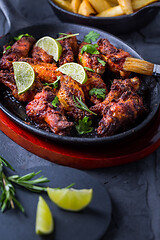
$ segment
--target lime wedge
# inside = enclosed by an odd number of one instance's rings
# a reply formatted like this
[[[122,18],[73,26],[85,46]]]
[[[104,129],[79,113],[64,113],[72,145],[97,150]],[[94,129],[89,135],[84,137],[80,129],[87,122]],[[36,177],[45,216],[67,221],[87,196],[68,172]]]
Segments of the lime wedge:
[[[51,37],[47,36],[43,37],[36,42],[36,46],[37,46],[41,48],[45,51],[50,55],[53,56],[54,60],[57,62],[59,59],[62,53],[62,47],[60,43],[55,39]]]
[[[18,94],[21,94],[28,90],[32,85],[35,79],[35,73],[33,69],[30,64],[29,64],[25,62],[13,62],[14,76],[16,83],[18,91]]]
[[[87,80],[87,75],[82,65],[81,65],[77,63],[71,62],[72,63],[68,63],[64,64],[57,69],[57,71],[59,71],[71,77],[75,80],[81,84],[84,84]]]
[[[66,210],[75,211],[79,211],[86,207],[91,201],[92,200],[93,190],[91,189],[83,189],[79,190],[71,188],[70,189],[64,188],[61,189],[47,188],[47,192],[51,200],[57,205],[61,208]]]
[[[36,220],[36,226],[35,228],[36,234],[51,234],[49,233],[53,232],[54,228],[54,224],[51,212],[45,200],[40,196],[39,199],[37,207]]]

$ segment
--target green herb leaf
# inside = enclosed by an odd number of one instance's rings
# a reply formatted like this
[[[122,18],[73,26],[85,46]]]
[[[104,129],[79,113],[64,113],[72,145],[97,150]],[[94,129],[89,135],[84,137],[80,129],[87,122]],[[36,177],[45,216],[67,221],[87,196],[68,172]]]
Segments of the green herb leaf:
[[[13,185],[13,183],[23,187],[31,191],[36,192],[46,191],[46,187],[43,187],[36,184],[46,183],[50,181],[46,178],[47,177],[41,176],[40,177],[33,179],[33,178],[38,175],[41,171],[37,172],[38,173],[33,172],[20,177],[21,176],[15,175],[13,175],[8,177],[4,174],[3,170],[3,166],[9,167],[11,170],[15,170],[13,168],[4,158],[0,157],[0,187],[1,191],[0,200],[0,207],[2,212],[3,212],[8,208],[15,208],[15,204],[23,213],[24,211],[24,209],[20,202],[16,199],[16,191]]]
[[[75,100],[75,98],[73,95],[73,99],[75,103],[75,106],[80,109],[84,111],[86,111],[94,115],[98,115],[97,114],[91,111],[82,100],[81,96],[80,98],[80,100],[77,96]]]
[[[95,45],[90,44],[86,44],[88,45],[84,45],[81,50],[81,54],[83,54],[83,52],[86,52],[92,54],[99,54],[100,53],[97,49],[96,47],[99,45],[95,44]]]
[[[76,123],[76,128],[79,134],[85,134],[93,131],[93,127],[91,127],[92,123],[92,121],[88,119],[90,118],[86,116],[81,120],[81,118],[78,123],[77,125]]]
[[[61,35],[66,35],[63,37],[58,38],[55,40],[59,40],[57,41],[61,40],[75,36],[79,35],[79,33],[73,34],[59,33]]]
[[[99,88],[93,88],[89,91],[89,95],[92,95],[90,96],[95,95],[96,95],[97,98],[100,98],[105,99],[106,93],[106,89],[102,88],[98,89]]]
[[[102,66],[105,66],[106,64],[107,63],[98,57],[97,58],[98,62],[102,64]]]
[[[98,32],[90,31],[84,38],[84,42],[91,43],[92,43],[93,40],[93,42],[96,41],[100,36],[100,34],[96,33]]]
[[[9,164],[9,162],[2,157],[0,155],[0,163],[6,165],[4,166],[8,167],[13,171],[15,171],[13,167]]]
[[[51,83],[44,83],[44,86],[52,86],[52,88],[56,88],[54,89],[58,88],[58,83],[61,77],[59,76],[57,76],[57,80],[55,82]]]
[[[25,36],[29,37],[33,37],[32,38],[34,37],[28,34],[22,34],[16,37],[14,37],[14,40],[17,41],[21,39],[21,38]]]
[[[56,109],[57,105],[55,105],[59,103],[59,100],[57,96],[56,96],[52,102],[52,104]]]
[[[84,69],[89,70],[87,71],[96,72],[94,70],[88,67],[84,67]]]
[[[5,50],[4,49],[3,54],[9,49],[12,47],[10,46],[11,45],[7,46]]]

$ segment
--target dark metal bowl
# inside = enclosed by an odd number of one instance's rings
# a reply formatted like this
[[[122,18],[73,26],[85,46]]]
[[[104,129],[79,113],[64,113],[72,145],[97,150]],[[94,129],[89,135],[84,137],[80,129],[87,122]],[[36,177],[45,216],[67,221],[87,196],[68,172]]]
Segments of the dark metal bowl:
[[[135,31],[148,24],[157,14],[159,10],[160,4],[160,2],[153,3],[143,8],[138,11],[128,15],[119,16],[115,17],[106,17],[108,18],[102,17],[96,17],[92,16],[88,17],[68,11],[63,9],[56,4],[51,0],[48,0],[48,1],[56,15],[61,21],[68,22],[76,24],[81,24],[89,26],[96,27],[117,35],[118,34],[126,33]]]

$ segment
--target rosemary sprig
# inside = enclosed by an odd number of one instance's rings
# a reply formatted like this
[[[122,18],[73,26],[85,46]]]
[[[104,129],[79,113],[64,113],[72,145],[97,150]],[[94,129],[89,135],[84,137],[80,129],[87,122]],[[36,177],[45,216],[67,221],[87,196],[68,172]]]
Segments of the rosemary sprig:
[[[36,179],[32,179],[40,173],[42,172],[40,171],[36,173],[34,172],[27,174],[21,177],[19,175],[15,175],[8,177],[8,180],[27,189],[31,191],[36,192],[46,191],[46,187],[37,186],[34,184],[38,184],[50,182],[49,181],[46,177],[42,176],[40,176],[40,177]]]
[[[59,33],[60,35],[64,35],[64,37],[58,38],[55,40],[61,40],[75,36],[79,35],[79,33],[73,34]]]
[[[75,103],[75,106],[80,109],[84,111],[86,111],[92,114],[97,115],[97,114],[93,112],[87,107],[85,103],[83,103],[81,96],[80,99],[77,97],[76,96],[76,100],[73,94],[73,99]]]
[[[17,205],[22,212],[24,212],[24,209],[20,202],[15,198],[15,189],[13,185],[11,183],[7,178],[3,172],[2,172],[1,176],[0,185],[1,185],[1,189],[2,193],[0,199],[1,206],[1,210],[3,213],[5,209],[8,208],[13,208],[11,209],[15,208],[15,204]]]
[[[25,188],[31,191],[36,192],[46,191],[46,187],[43,187],[36,184],[39,184],[49,182],[49,181],[46,177],[42,176],[38,177],[34,179],[33,178],[37,176],[41,171],[37,172],[38,173],[33,172],[25,175],[21,177],[18,175],[14,175],[7,177],[4,172],[2,168],[7,167],[14,171],[14,169],[4,158],[0,157],[0,187],[1,191],[0,200],[0,207],[2,212],[4,212],[5,209],[10,208],[15,208],[15,206],[16,204],[23,213],[24,211],[24,209],[20,202],[16,199],[16,191],[14,187],[13,183]]]

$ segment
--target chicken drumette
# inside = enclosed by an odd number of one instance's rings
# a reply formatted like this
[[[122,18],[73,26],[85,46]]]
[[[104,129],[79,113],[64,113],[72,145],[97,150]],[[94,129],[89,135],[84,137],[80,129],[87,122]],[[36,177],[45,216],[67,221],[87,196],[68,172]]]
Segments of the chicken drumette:
[[[99,128],[98,126],[97,132],[99,136],[111,136],[119,132],[124,131],[129,127],[133,126],[138,117],[140,117],[144,111],[143,100],[138,94],[130,92],[124,92],[117,102],[112,102],[112,103],[108,110],[99,123]]]
[[[1,69],[5,69],[12,70],[12,63],[13,61],[17,61],[21,58],[23,57],[23,58],[27,57],[34,43],[36,42],[34,38],[32,37],[24,36],[19,40],[17,41],[7,50],[6,51],[3,55],[0,61],[0,67]]]
[[[59,40],[60,43],[62,47],[62,54],[59,60],[59,64],[60,66],[66,63],[73,62],[74,62],[77,56],[78,52],[78,44],[76,36],[75,36],[61,40]],[[65,36],[63,35],[61,35],[60,38]],[[67,33],[70,34],[72,33]]]
[[[86,67],[92,69],[95,73],[102,74],[104,73],[105,69],[104,63],[103,66],[101,62],[99,62],[103,59],[102,58],[101,54],[94,54],[88,53],[84,51],[83,54],[81,51],[83,47],[83,46],[88,45],[88,44],[84,42],[83,41],[80,45],[79,49],[78,60],[80,64],[84,67]]]
[[[80,119],[81,119],[86,116],[90,116],[90,114],[86,111],[84,111],[76,106],[76,101],[77,103],[76,97],[84,103],[85,103],[85,98],[84,93],[80,84],[71,78],[71,77],[64,75],[65,76],[61,77],[60,84],[60,88],[57,95],[59,100],[61,103],[67,114],[68,115],[74,118],[75,121],[77,121]]]
[[[41,126],[42,125],[43,127],[44,122],[45,122],[53,133],[60,135],[67,135],[69,134],[71,129],[74,124],[72,122],[68,122],[66,116],[65,118],[64,112],[59,101],[55,104],[52,104],[52,103],[56,96],[50,87],[45,87],[41,92],[36,94],[33,101],[29,102],[27,106],[26,107],[26,112],[29,117]]]
[[[104,61],[106,61],[108,68],[113,72],[117,74],[120,74],[121,77],[128,77],[130,73],[123,70],[123,65],[127,57],[130,57],[130,54],[121,49],[119,49],[114,46],[106,39],[100,39],[97,43],[99,47],[98,48],[102,56]]]
[[[133,77],[135,78],[127,79],[123,79],[125,80],[119,79],[115,79],[112,84],[111,87],[110,91],[106,97],[104,101],[91,107],[91,110],[96,113],[99,114],[105,114],[105,113],[109,107],[112,102],[117,101],[119,97],[121,97],[122,94],[127,91],[137,92],[139,89],[140,85],[140,81],[138,77]]]

